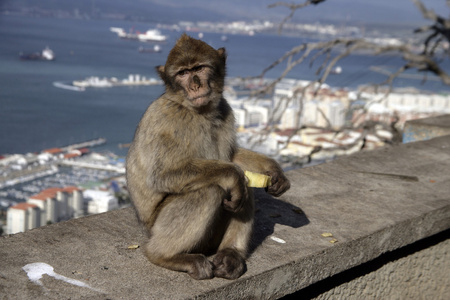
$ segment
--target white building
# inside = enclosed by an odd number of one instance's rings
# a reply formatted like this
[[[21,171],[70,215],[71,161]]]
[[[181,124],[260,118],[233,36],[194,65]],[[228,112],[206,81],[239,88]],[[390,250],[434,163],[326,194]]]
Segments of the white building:
[[[307,81],[303,81],[292,79],[284,79],[276,84],[274,92],[273,100],[272,115],[272,119],[276,122],[281,119],[284,112],[290,106],[299,107],[299,99],[301,98],[301,94],[297,94],[300,89],[306,87],[311,82]]]
[[[235,116],[236,122],[236,126],[241,127],[250,127],[259,126],[267,124],[269,112],[269,109],[264,107],[251,106],[247,106],[237,108],[233,108],[233,112]]]
[[[81,191],[76,187],[67,187],[63,188],[51,188],[44,190],[37,194],[31,196],[26,203],[20,203],[17,205],[9,208],[7,214],[8,222],[8,233],[11,234],[38,227],[49,223],[53,223],[84,215],[84,205]]]
[[[88,189],[83,192],[83,196],[88,202],[88,206],[87,210],[89,214],[94,214],[106,212],[115,209],[119,207],[117,198],[108,191],[104,191]]]
[[[7,214],[7,233],[12,234],[25,231],[31,229],[36,228],[40,226],[40,222],[39,207],[33,204],[26,203],[20,203],[9,208]]]
[[[334,128],[338,128],[345,124],[345,118],[346,104],[348,101],[348,92],[341,90],[332,90],[328,85],[322,84],[318,90],[317,82],[313,84],[310,82],[291,79],[285,79],[276,85],[273,100],[273,120],[279,120],[281,129],[298,128],[304,125],[308,125],[326,127],[330,126]]]
[[[328,119],[332,128],[338,128],[344,125],[345,121],[345,117],[346,109],[345,105],[340,101],[335,100],[337,101],[329,102],[321,102],[318,107],[322,110],[323,114],[323,116],[321,113],[321,122],[327,124],[325,117]]]
[[[311,101],[305,101],[303,107],[301,108],[297,105],[293,105],[286,108],[280,120],[280,128],[283,129],[299,128],[303,125],[329,127],[328,124],[333,128],[338,128],[344,125],[345,121],[345,115],[346,109],[344,104],[338,100],[329,102],[327,101],[309,100]]]
[[[383,102],[386,107],[392,110],[401,111],[429,112],[431,111],[440,112],[450,112],[450,96],[434,94],[396,93],[390,93]],[[371,94],[368,98],[375,99],[383,99],[385,95],[375,94]]]
[[[27,202],[33,204],[37,205],[40,209],[41,224],[45,224],[49,222],[53,223],[69,219],[75,217],[79,217],[84,214],[83,205],[83,200],[80,189],[70,186],[72,187],[58,188],[51,188],[44,190],[37,194],[30,197]]]
[[[287,108],[286,108],[284,112],[281,117],[280,124],[280,128],[283,129],[289,129],[298,128],[301,126],[300,121],[301,118],[300,113],[300,108],[297,106],[291,106]]]
[[[247,114],[246,110],[240,107],[233,107],[233,113],[235,117],[236,126],[241,127],[246,127],[248,122],[247,123],[247,118],[246,114]]]
[[[407,120],[410,120],[450,113],[450,95],[432,94],[420,94],[419,91],[413,91],[409,92],[394,92],[387,95],[380,93],[363,93],[360,98],[367,101],[366,106],[367,111],[355,111],[353,115],[353,122],[357,125],[363,121],[372,120],[390,123],[396,120],[396,126],[401,128]]]
[[[270,100],[258,99],[241,98],[239,99],[232,99],[228,101],[233,110],[234,115],[236,120],[236,126],[241,127],[252,127],[264,125],[268,123],[270,111],[271,102]]]

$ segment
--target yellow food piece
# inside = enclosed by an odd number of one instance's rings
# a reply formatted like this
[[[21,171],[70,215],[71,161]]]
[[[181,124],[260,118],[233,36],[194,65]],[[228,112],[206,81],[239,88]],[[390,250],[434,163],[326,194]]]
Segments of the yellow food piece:
[[[245,175],[248,179],[248,187],[252,187],[263,188],[267,187],[271,185],[271,178],[270,176],[258,173],[254,173],[249,171],[244,171]]]
[[[321,236],[326,237],[332,237],[333,236],[332,233],[324,232],[326,233],[322,233]]]

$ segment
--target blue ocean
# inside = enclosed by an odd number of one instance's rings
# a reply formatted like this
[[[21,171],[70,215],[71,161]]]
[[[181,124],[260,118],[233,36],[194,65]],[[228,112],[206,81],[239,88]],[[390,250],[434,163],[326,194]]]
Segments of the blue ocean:
[[[148,77],[157,77],[155,67],[164,63],[169,51],[181,32],[161,31],[170,38],[162,47],[162,53],[138,53],[138,46],[150,46],[137,41],[121,40],[108,28],[115,27],[144,31],[156,25],[118,21],[57,19],[11,16],[0,16],[0,154],[36,152],[48,148],[63,146],[100,137],[107,138],[107,143],[97,149],[110,151],[124,156],[127,150],[117,145],[131,142],[137,124],[147,106],[163,92],[163,86],[147,86],[100,88],[88,88],[83,93],[54,87],[53,83],[57,81],[69,83],[92,76],[126,78],[130,73]],[[239,35],[228,35],[227,41],[222,41],[220,33],[204,33],[203,39],[215,48],[226,47],[228,55],[228,76],[256,76],[265,68],[291,48],[306,41],[302,39],[275,35],[257,34],[253,36]],[[330,86],[355,88],[363,83],[378,83],[386,79],[383,75],[369,70],[370,66],[385,66],[393,70],[402,63],[401,58],[390,56],[379,56],[355,55],[343,60],[340,64],[343,70],[341,74],[331,76],[327,82]],[[395,83],[397,87],[412,86],[422,89],[437,92],[450,90],[438,80],[428,80],[424,85],[420,79],[399,78]],[[47,46],[55,52],[56,61],[19,61],[19,52],[30,53],[40,51]],[[291,72],[288,77],[306,80],[316,79],[315,71],[318,62],[311,69],[307,61]],[[273,78],[279,75],[285,64],[266,74]]]

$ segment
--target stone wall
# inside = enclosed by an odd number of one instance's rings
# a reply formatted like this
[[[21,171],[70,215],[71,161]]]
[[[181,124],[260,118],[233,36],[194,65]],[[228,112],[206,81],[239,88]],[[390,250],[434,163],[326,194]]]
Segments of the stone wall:
[[[167,270],[153,265],[146,260],[142,250],[146,237],[131,208],[71,220],[0,238],[0,299],[276,299],[284,296],[325,299],[446,299],[449,294],[450,279],[449,271],[450,187],[450,135],[429,140],[388,147],[338,158],[332,162],[312,167],[289,171],[287,175],[291,181],[291,189],[279,199],[272,198],[263,191],[256,191],[257,208],[251,255],[247,261],[247,272],[235,281],[220,279],[196,281],[186,274]],[[428,242],[438,236],[437,242]],[[323,233],[333,234],[327,237]]]

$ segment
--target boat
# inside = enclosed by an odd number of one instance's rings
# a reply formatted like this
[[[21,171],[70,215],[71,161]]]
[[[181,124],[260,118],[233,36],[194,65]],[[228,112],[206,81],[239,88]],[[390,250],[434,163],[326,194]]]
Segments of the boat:
[[[131,30],[128,34],[123,28],[115,27],[110,27],[110,32],[115,32],[118,36],[120,38],[124,39],[137,40],[145,42],[164,42],[167,40],[167,36],[163,35],[162,35],[160,31],[156,29],[150,29],[143,33],[136,31]]]
[[[51,61],[55,59],[55,55],[53,51],[48,46],[41,51],[42,52],[37,52],[30,54],[25,54],[21,53],[19,54],[19,58],[22,60],[40,60]]]
[[[162,42],[166,40],[167,38],[166,36],[162,35],[160,31],[156,29],[150,29],[152,30],[148,30],[144,33],[138,33],[138,39],[141,41],[146,41],[144,42],[151,41],[155,41]]]
[[[78,91],[81,92],[81,91],[85,91],[85,87],[81,86],[76,86],[69,84],[68,84],[61,82],[53,82],[53,85],[56,87],[60,88],[74,91]]]
[[[139,53],[160,53],[161,51],[161,47],[158,45],[154,45],[154,47],[152,48],[146,48],[142,46],[139,47],[138,50]]]
[[[342,72],[342,67],[340,66],[336,66],[331,72],[331,74],[341,74]]]
[[[124,39],[137,39],[137,34],[133,33],[132,32],[128,33],[122,28],[114,27],[110,27],[110,31],[113,32],[115,32],[119,38]]]

